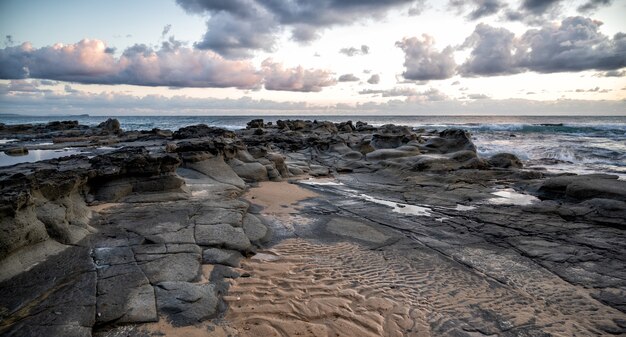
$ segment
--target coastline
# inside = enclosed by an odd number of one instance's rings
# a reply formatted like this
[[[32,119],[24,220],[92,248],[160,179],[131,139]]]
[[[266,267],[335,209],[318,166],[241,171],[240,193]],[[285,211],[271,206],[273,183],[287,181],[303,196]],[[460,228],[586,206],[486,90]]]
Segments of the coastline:
[[[530,335],[617,334],[626,332],[626,276],[620,266],[624,266],[626,202],[625,182],[609,175],[578,176],[527,169],[514,154],[496,154],[486,159],[478,155],[470,135],[463,130],[417,131],[406,127],[290,120],[270,125],[261,120],[252,120],[246,129],[234,132],[205,126],[186,127],[173,132],[160,130],[124,132],[114,121],[94,128],[69,125],[53,134],[65,144],[86,147],[86,154],[0,169],[3,192],[3,229],[10,234],[2,243],[2,260],[28,261],[14,256],[34,256],[28,264],[13,263],[0,286],[13,294],[2,300],[0,332],[20,336],[55,327],[51,334],[104,336],[156,334],[169,327],[149,322],[168,320],[173,333],[184,333],[193,327],[227,335],[408,335]],[[70,305],[42,295],[51,293],[60,298],[81,288]],[[59,251],[46,247],[38,255],[37,244],[53,241],[64,247]],[[100,153],[98,147],[115,145],[121,149]]]

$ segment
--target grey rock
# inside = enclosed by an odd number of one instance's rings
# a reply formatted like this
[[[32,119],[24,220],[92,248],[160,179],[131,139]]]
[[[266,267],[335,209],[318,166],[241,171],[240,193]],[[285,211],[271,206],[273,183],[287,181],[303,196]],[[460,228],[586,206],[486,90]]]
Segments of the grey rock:
[[[251,242],[264,242],[269,239],[270,233],[267,227],[262,222],[262,221],[255,216],[251,214],[246,214],[243,220],[243,228],[246,235]]]
[[[234,267],[239,267],[241,258],[243,260],[243,255],[239,252],[234,250],[220,249],[214,248],[210,248],[203,251],[203,263],[214,264],[219,264],[226,265]]]
[[[253,182],[264,181],[268,180],[268,173],[266,167],[260,163],[256,162],[245,163],[237,159],[232,159],[229,164],[237,175],[247,182]]]
[[[498,153],[489,158],[488,161],[491,166],[501,168],[522,168],[523,164],[519,158],[513,154],[507,153]]]
[[[173,281],[194,281],[198,279],[200,272],[200,254],[190,253],[175,253],[171,254],[138,254],[137,257],[138,264],[149,280],[152,285],[160,282]]]
[[[211,246],[224,247],[241,251],[249,251],[252,247],[250,241],[245,234],[243,229],[234,227],[228,224],[218,224],[214,225],[197,225],[195,228],[195,236],[198,244],[204,246]]]
[[[157,300],[157,304],[159,312],[167,315],[173,326],[182,326],[195,324],[203,321],[215,316],[218,311],[218,299],[213,284],[200,284],[184,282],[161,282],[155,288]]]
[[[226,164],[221,156],[218,156],[201,161],[190,163],[185,163],[186,167],[190,168],[202,173],[215,180],[222,183],[229,184],[241,189],[245,188],[245,183],[235,172],[230,166]]]

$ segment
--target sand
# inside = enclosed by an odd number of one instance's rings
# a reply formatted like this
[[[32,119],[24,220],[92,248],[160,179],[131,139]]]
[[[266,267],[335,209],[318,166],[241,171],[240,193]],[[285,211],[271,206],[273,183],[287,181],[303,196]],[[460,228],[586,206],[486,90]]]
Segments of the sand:
[[[244,198],[253,203],[263,207],[262,214],[275,215],[283,215],[296,213],[302,207],[298,203],[309,198],[320,196],[316,193],[286,181],[278,182],[268,182],[260,182],[258,187],[252,188],[245,193]]]

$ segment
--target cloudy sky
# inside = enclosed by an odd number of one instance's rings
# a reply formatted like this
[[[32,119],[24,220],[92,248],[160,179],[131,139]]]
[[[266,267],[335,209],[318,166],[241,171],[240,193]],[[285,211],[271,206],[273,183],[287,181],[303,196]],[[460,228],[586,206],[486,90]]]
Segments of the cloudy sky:
[[[626,0],[524,0],[518,1],[496,0],[450,1],[406,0],[94,0],[1,0],[0,13],[0,113],[43,114],[82,113],[114,115],[179,114],[257,115],[262,114],[585,114],[626,114]]]

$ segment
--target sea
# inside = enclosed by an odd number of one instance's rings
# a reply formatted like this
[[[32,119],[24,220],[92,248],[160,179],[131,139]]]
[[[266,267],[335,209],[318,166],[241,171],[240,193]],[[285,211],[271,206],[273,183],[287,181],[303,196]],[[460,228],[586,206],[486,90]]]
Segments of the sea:
[[[480,155],[486,157],[502,152],[513,153],[523,160],[526,167],[541,168],[551,172],[594,173],[615,174],[626,180],[626,116],[333,116],[329,115],[317,116],[286,116],[116,116],[124,130],[150,130],[154,128],[176,130],[182,127],[201,123],[233,130],[245,128],[250,119],[262,118],[266,122],[275,122],[280,119],[298,119],[341,122],[350,120],[354,122],[361,121],[376,126],[387,124],[394,124],[439,131],[450,128],[460,128],[469,131]],[[44,123],[56,120],[76,120],[85,125],[94,126],[106,120],[107,116],[50,116],[42,117],[9,115],[0,117],[0,123],[9,124]],[[0,139],[0,143],[8,141]]]

